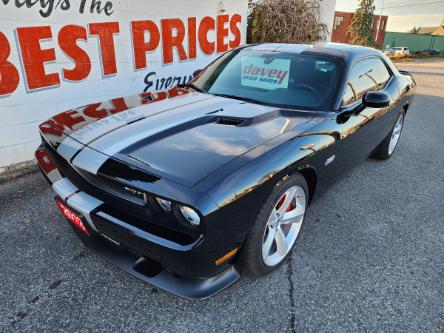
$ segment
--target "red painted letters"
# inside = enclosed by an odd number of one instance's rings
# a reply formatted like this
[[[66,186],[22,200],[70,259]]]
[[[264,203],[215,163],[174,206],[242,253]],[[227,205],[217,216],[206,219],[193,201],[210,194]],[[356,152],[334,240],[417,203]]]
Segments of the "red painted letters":
[[[233,35],[234,35],[234,40],[229,41],[229,47],[231,48],[235,48],[240,46],[241,40],[241,32],[238,26],[241,22],[242,18],[239,14],[234,14],[236,15],[233,15],[230,21],[230,29]]]
[[[204,54],[210,55],[210,54],[214,53],[215,49],[215,43],[213,42],[208,41],[208,32],[212,30],[215,30],[215,22],[214,18],[206,16],[207,17],[204,17],[200,23],[198,34],[199,42],[202,50]]]
[[[117,72],[116,57],[114,43],[114,39],[113,35],[120,32],[118,22],[108,22],[104,23],[97,23],[89,24],[89,30],[91,35],[97,35],[99,39],[100,48],[101,52],[102,66],[103,74],[107,76],[116,74]]]
[[[59,31],[58,40],[61,50],[75,63],[75,67],[72,69],[63,69],[63,77],[68,80],[75,81],[80,81],[87,78],[91,70],[91,62],[87,53],[77,45],[77,40],[87,41],[87,33],[85,28],[77,25],[69,25],[64,27]]]
[[[188,18],[188,58],[191,59],[195,59],[196,57],[197,50],[196,31],[196,19],[195,17],[192,17]]]
[[[29,27],[17,28],[17,33],[19,41],[22,59],[26,75],[28,88],[32,90],[60,85],[59,73],[46,73],[45,68],[45,63],[55,61],[56,57],[54,48],[42,49],[40,43],[42,40],[51,39],[52,37],[51,27],[47,26],[42,27]]]
[[[165,19],[161,21],[162,34],[163,62],[165,64],[169,64],[173,62],[173,48],[176,48],[178,53],[179,59],[180,61],[184,61],[188,59],[187,55],[184,48],[183,43],[185,36],[185,27],[183,22],[179,19]]]
[[[13,64],[8,61],[8,58],[10,54],[10,46],[8,41],[5,35],[0,32],[0,96],[4,95],[8,95],[12,93],[17,89],[19,82],[19,76],[18,72],[16,68]]]
[[[146,53],[154,51],[158,46],[160,42],[160,33],[158,27],[153,21],[147,20],[145,21],[136,21],[132,22],[132,35],[134,52],[134,56],[135,68],[138,70],[147,68]],[[145,33],[148,32],[150,37],[148,41],[145,40]]]
[[[226,25],[229,21],[229,15],[221,15],[217,17],[217,52],[220,53],[228,51],[228,43],[223,42],[227,36],[228,38],[229,31],[227,27],[226,29]]]
[[[57,34],[57,39],[53,39],[53,32],[51,26],[27,27],[20,27],[16,29],[20,59],[23,66],[25,84],[30,91],[57,86],[60,84],[60,75],[67,80],[77,82],[88,78],[97,59],[97,55],[87,53],[85,46],[77,44],[90,45],[92,36],[98,38],[98,53],[101,61],[102,71],[105,76],[116,75],[118,70],[119,55],[116,51],[115,44],[119,37],[120,27],[119,22],[104,22],[102,23],[92,23],[87,26],[73,25],[68,25],[61,27]],[[216,52],[220,53],[239,46],[241,42],[241,31],[240,26],[242,19],[240,14],[228,15],[224,14],[216,17],[206,16],[199,20],[195,16],[184,19],[174,18],[161,19],[159,24],[151,20],[135,21],[131,22],[131,31],[134,68],[139,71],[148,68],[147,53],[153,52],[161,48],[162,64],[172,64],[175,60],[184,61],[196,59],[199,54],[212,55]],[[19,60],[11,58],[11,44],[6,36],[0,31],[0,97],[9,95],[16,91],[20,80],[18,69]],[[54,66],[49,63],[57,63],[55,47],[59,47],[62,52],[71,60],[72,65],[56,64],[60,67],[56,71]],[[90,111],[92,116],[104,110],[86,109],[87,115]],[[119,101],[115,101],[116,111],[124,107]]]

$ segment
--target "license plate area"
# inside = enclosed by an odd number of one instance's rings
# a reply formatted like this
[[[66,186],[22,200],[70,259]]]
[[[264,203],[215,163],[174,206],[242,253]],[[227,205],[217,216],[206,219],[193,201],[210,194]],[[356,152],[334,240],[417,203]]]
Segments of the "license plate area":
[[[89,236],[90,234],[84,223],[78,214],[75,212],[59,199],[57,198],[56,197],[55,201],[61,212],[65,217],[69,221],[78,229],[84,233],[85,234]]]

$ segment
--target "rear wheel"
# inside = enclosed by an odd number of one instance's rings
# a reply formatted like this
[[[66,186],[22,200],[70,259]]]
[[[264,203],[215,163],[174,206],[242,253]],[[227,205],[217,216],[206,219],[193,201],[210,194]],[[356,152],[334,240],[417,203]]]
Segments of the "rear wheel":
[[[376,159],[386,160],[390,158],[395,150],[399,141],[403,127],[404,123],[405,113],[401,112],[398,117],[396,123],[391,132],[377,148],[373,154],[373,157],[378,158]]]
[[[262,208],[252,228],[242,251],[238,265],[241,271],[248,274],[256,276],[264,275],[279,267],[295,245],[298,236],[304,219],[308,201],[308,187],[304,177],[300,174],[296,173],[284,179],[276,185],[273,191]]]

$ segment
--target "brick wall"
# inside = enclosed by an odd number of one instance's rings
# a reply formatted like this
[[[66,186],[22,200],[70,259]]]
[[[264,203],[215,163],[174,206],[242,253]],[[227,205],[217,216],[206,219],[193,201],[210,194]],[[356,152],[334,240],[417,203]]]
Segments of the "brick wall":
[[[342,43],[349,43],[349,37],[347,32],[351,23],[354,13],[344,12],[340,12],[336,11],[334,17],[332,31],[332,41]],[[381,47],[383,44],[385,31],[387,24],[388,16],[383,15],[381,20],[379,15],[375,15],[373,20],[373,24],[372,29],[373,29],[376,43],[377,46]],[[380,30],[376,39],[378,23],[380,24]]]

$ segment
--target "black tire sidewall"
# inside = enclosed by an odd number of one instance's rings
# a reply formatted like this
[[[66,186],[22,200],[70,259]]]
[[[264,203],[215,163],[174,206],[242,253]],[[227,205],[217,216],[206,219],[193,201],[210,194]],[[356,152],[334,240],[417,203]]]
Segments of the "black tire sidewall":
[[[374,153],[373,156],[374,157],[381,160],[386,160],[390,158],[394,153],[395,152],[401,138],[404,127],[405,119],[405,111],[400,111],[396,120],[396,121],[387,137],[385,138],[377,148]],[[400,136],[396,145],[394,149],[390,155],[389,151],[389,147],[391,139],[392,134],[398,120],[401,115],[403,115],[403,121]]]
[[[402,110],[399,114],[395,124],[393,127],[389,137],[390,138],[387,145],[387,155],[391,157],[394,153],[395,152],[401,138],[404,127],[405,117],[405,112],[403,111]],[[398,141],[397,141],[392,153],[389,153],[389,147],[391,139],[391,135],[392,135],[398,121],[400,116],[402,116],[402,122],[401,129],[399,135]]]
[[[252,227],[245,243],[243,247],[242,252],[237,265],[239,270],[240,270],[245,274],[255,276],[261,276],[267,274],[276,269],[285,262],[286,258],[279,263],[273,266],[268,266],[263,262],[262,251],[263,238],[267,222],[272,210],[281,196],[292,186],[299,186],[303,188],[305,192],[307,205],[308,207],[309,195],[308,186],[304,177],[298,172],[297,172],[285,177],[275,185],[272,192],[263,205]],[[298,241],[296,240],[292,248],[287,255],[287,258]]]

